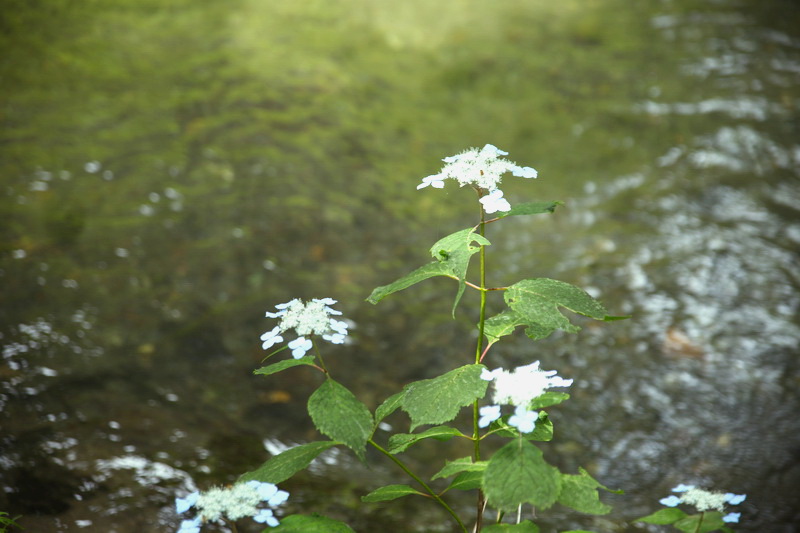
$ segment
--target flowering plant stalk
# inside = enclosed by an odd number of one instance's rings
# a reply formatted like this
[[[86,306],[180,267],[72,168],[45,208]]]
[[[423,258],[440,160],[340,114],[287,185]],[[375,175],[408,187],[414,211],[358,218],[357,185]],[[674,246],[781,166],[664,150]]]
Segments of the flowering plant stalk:
[[[467,287],[480,294],[475,350],[459,366],[437,377],[408,383],[372,411],[331,375],[320,350],[321,341],[341,345],[347,341],[349,321],[339,319],[334,299],[293,300],[276,306],[277,312],[266,312],[266,317],[280,321],[260,337],[266,351],[283,342],[292,331],[297,337],[268,355],[267,359],[288,348],[293,356],[256,369],[255,374],[267,376],[295,367],[305,366],[321,372],[321,383],[308,399],[308,412],[317,429],[329,439],[298,445],[269,459],[257,469],[241,476],[236,486],[249,493],[248,513],[236,506],[235,516],[247,514],[272,527],[274,532],[351,532],[347,524],[318,515],[291,515],[277,519],[271,511],[255,508],[260,501],[277,506],[285,500],[275,486],[307,467],[320,454],[333,447],[347,447],[364,463],[369,446],[395,464],[411,484],[390,484],[362,496],[362,502],[372,503],[421,496],[435,502],[452,521],[454,531],[538,533],[533,517],[533,509],[545,510],[557,503],[583,513],[606,514],[612,507],[600,501],[598,491],[621,492],[608,489],[582,468],[576,473],[564,473],[547,462],[536,443],[553,439],[553,424],[547,411],[570,397],[564,390],[574,381],[557,375],[557,370],[543,370],[536,360],[513,369],[493,368],[491,348],[521,327],[532,340],[544,339],[557,330],[574,333],[581,329],[563,314],[567,311],[600,321],[611,321],[626,317],[610,316],[603,305],[577,286],[547,278],[525,279],[505,287],[491,287],[487,282],[486,255],[488,246],[487,227],[511,216],[549,214],[562,204],[554,201],[524,203],[512,206],[499,187],[504,173],[530,180],[537,177],[536,169],[519,166],[503,157],[509,154],[490,144],[445,158],[441,172],[424,178],[417,188],[441,189],[451,179],[476,191],[480,216],[477,224],[440,239],[430,249],[433,260],[390,284],[375,288],[366,300],[371,304],[437,275],[453,279],[457,286],[452,309],[453,316]],[[401,456],[410,448],[428,438],[444,442],[459,438],[471,442],[471,455],[445,461],[441,469],[427,480],[411,469]],[[220,519],[225,513],[205,495],[194,494],[177,501],[178,510],[200,509],[193,522],[185,522],[185,532],[196,531],[204,520]],[[408,432],[397,433],[384,440],[375,434],[385,418],[399,409],[406,413],[410,421]],[[451,491],[471,491],[476,499],[473,511],[464,515],[447,502]],[[507,307],[497,315],[487,317],[487,297],[501,295]],[[483,453],[482,444],[486,438],[505,439],[509,441],[489,458]],[[451,424],[465,407],[471,409],[472,423],[465,429]],[[480,273],[476,280],[467,280],[469,264],[477,255]]]

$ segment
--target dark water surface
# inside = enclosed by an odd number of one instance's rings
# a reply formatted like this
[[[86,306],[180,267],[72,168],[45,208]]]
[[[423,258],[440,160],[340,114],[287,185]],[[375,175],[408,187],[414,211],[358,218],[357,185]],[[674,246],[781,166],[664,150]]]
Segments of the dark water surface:
[[[509,151],[511,160],[538,168],[540,179],[503,183],[511,202],[559,199],[567,204],[551,217],[515,217],[489,227],[489,284],[502,285],[526,277],[555,277],[584,287],[630,321],[587,326],[576,336],[557,335],[534,345],[520,334],[492,349],[489,367],[524,364],[536,359],[574,381],[571,400],[551,410],[557,437],[544,447],[547,460],[570,472],[582,465],[607,486],[626,490],[625,496],[604,496],[616,509],[606,517],[581,516],[556,507],[537,517],[543,532],[581,528],[604,532],[661,531],[629,522],[658,508],[658,500],[681,482],[748,495],[737,531],[800,532],[800,90],[800,6],[788,1],[730,1],[402,2],[129,1],[72,3],[10,1],[0,16],[0,199],[0,510],[21,515],[26,531],[172,531],[178,524],[172,501],[192,490],[229,482],[286,447],[319,438],[304,409],[319,377],[297,368],[269,378],[251,375],[263,356],[257,336],[273,326],[262,313],[294,297],[333,297],[354,325],[351,344],[325,352],[334,375],[372,408],[412,379],[428,378],[471,360],[475,298],[467,297],[455,322],[449,316],[453,286],[437,279],[372,306],[362,301],[371,291],[427,261],[426,250],[438,237],[473,224],[475,198],[465,189],[415,191],[419,179],[438,170],[441,157],[489,142]],[[391,464],[373,456],[367,469],[345,451],[332,450],[282,487],[292,493],[285,512],[317,512],[346,521],[357,531],[452,531],[446,515],[423,500],[361,505],[359,497],[381,484],[404,482]],[[421,473],[438,471],[442,459],[469,455],[459,444],[423,444],[406,458]],[[408,422],[398,413],[387,421],[398,430]],[[453,503],[468,513],[471,497]]]

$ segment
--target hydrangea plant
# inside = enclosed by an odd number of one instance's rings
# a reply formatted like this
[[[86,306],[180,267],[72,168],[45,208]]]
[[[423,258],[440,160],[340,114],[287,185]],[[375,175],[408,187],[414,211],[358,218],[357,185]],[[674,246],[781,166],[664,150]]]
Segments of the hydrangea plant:
[[[568,319],[569,312],[600,321],[612,321],[628,317],[610,316],[603,305],[577,286],[547,278],[524,279],[508,286],[494,287],[487,284],[487,227],[508,217],[552,214],[561,203],[552,200],[512,205],[499,187],[504,175],[536,179],[537,171],[503,158],[509,153],[489,144],[442,159],[445,164],[437,174],[424,177],[416,189],[442,189],[449,178],[475,190],[480,217],[476,224],[439,239],[430,249],[432,260],[390,284],[375,288],[366,300],[372,304],[432,277],[446,277],[455,281],[456,291],[452,307],[453,316],[467,287],[479,293],[477,337],[473,353],[443,375],[408,383],[372,410],[332,376],[323,359],[319,340],[341,345],[347,341],[349,321],[341,320],[331,298],[313,299],[306,303],[299,299],[276,305],[277,312],[267,312],[265,317],[279,321],[260,337],[265,351],[286,342],[283,336],[292,331],[297,337],[272,351],[265,359],[289,349],[292,356],[255,369],[255,373],[266,377],[300,365],[320,372],[320,384],[307,401],[307,410],[315,426],[327,439],[298,445],[271,458],[255,470],[242,475],[235,488],[260,491],[237,510],[222,510],[209,503],[213,491],[178,499],[178,512],[196,508],[196,517],[182,525],[181,533],[192,533],[205,521],[251,516],[280,532],[352,532],[345,523],[315,514],[294,514],[277,519],[270,509],[258,509],[259,504],[277,505],[286,499],[274,487],[308,466],[318,455],[333,447],[346,447],[365,463],[368,446],[395,464],[409,482],[380,487],[361,498],[366,503],[386,502],[400,498],[422,496],[436,503],[451,519],[455,530],[465,533],[538,533],[533,511],[543,512],[557,503],[582,513],[605,514],[612,508],[600,500],[600,491],[622,493],[604,486],[581,467],[576,473],[565,473],[547,462],[536,442],[549,441],[554,436],[549,411],[570,397],[564,390],[574,381],[557,375],[557,370],[542,370],[536,360],[513,369],[489,368],[490,349],[503,338],[514,334],[520,327],[531,340],[545,339],[557,330],[575,334],[581,328]],[[470,443],[471,455],[446,459],[440,470],[426,481],[403,460],[403,454],[419,442],[431,439],[443,442],[459,439]],[[473,492],[476,504],[472,516],[461,516],[448,502],[451,490]],[[384,439],[378,428],[389,428],[382,420],[399,409],[408,415],[409,429]],[[506,306],[495,316],[487,316],[487,297],[501,297]],[[488,458],[482,444],[489,438],[508,441]],[[470,426],[460,427],[453,422],[465,408],[473,416]],[[478,262],[478,279],[468,279],[468,269],[475,256]],[[694,493],[688,490],[679,503],[696,504]],[[737,504],[738,495],[724,501]]]
[[[314,299],[307,303],[303,303],[299,298],[275,306],[278,312],[266,312],[266,317],[281,319],[279,324],[261,336],[262,348],[266,350],[272,346],[283,341],[282,333],[292,329],[299,337],[288,343],[287,347],[292,350],[292,356],[296,359],[301,359],[312,346],[311,340],[306,338],[311,335],[321,336],[324,340],[336,344],[342,344],[347,334],[348,326],[346,322],[334,319],[331,315],[341,315],[342,313],[329,307],[337,302],[330,298]]]
[[[639,521],[652,524],[671,525],[681,531],[688,533],[704,533],[714,531],[733,532],[726,524],[738,523],[742,513],[736,512],[730,512],[723,515],[726,505],[737,505],[745,501],[747,495],[710,491],[686,484],[680,484],[671,490],[677,493],[658,500],[665,508],[645,517],[640,518]],[[699,513],[691,515],[676,507],[680,505],[689,505],[695,508]]]
[[[236,521],[245,517],[250,517],[257,522],[266,524],[273,527],[278,526],[279,522],[275,517],[271,507],[279,506],[287,500],[289,496],[287,492],[280,490],[273,484],[253,480],[226,487],[217,487],[204,492],[195,491],[183,498],[176,498],[175,505],[177,513],[182,514],[187,512],[194,508],[195,512],[194,518],[182,521],[177,533],[199,533],[203,524],[208,523],[224,523],[235,524]],[[268,508],[258,507],[263,503],[268,504]]]

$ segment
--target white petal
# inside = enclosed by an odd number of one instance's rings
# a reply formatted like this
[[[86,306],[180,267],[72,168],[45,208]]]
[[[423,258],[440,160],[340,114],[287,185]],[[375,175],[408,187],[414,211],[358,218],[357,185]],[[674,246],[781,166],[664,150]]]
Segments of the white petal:
[[[271,506],[277,506],[287,501],[289,497],[289,493],[285,491],[280,490],[267,502]]]
[[[662,499],[658,501],[663,505],[669,507],[675,507],[681,503],[681,499],[674,495],[672,495]]]
[[[490,372],[487,368],[483,368],[481,373],[480,375],[480,379],[488,381],[492,381],[495,379],[495,375],[491,370]]]
[[[277,325],[276,327],[269,331],[270,332],[266,332],[259,338],[263,341],[265,341],[275,337],[279,335],[280,333],[280,329]]]
[[[262,349],[266,350],[268,349],[274,345],[280,342],[283,342],[283,337],[281,336],[277,336],[263,342],[262,347]]]
[[[486,144],[482,150],[483,151],[492,151],[496,156],[503,155],[508,155],[508,152],[501,150],[495,146],[491,144]]]
[[[725,499],[729,504],[734,505],[738,505],[746,499],[746,495],[738,495],[731,493],[725,493]]]
[[[530,167],[513,167],[512,170],[512,175],[525,178],[538,178],[538,172],[534,169]]]
[[[195,491],[184,498],[176,498],[176,509],[177,513],[182,513],[186,511],[190,508],[194,506],[197,501],[199,496],[199,492]]]

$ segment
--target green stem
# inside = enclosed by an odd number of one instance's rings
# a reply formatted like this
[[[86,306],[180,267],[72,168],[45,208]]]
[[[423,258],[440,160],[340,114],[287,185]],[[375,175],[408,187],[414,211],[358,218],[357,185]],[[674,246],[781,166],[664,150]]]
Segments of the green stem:
[[[477,290],[484,291],[503,291],[509,289],[506,287],[482,288],[468,281],[464,280],[464,283],[468,286]],[[462,281],[460,278],[454,275],[448,275],[450,278],[458,281]]]
[[[695,533],[699,533],[701,531],[701,527],[704,519],[705,513],[703,510],[700,515],[700,520],[699,518],[697,526],[695,530]]]
[[[480,299],[479,335],[477,343],[475,363],[479,363],[481,355],[483,342],[486,310],[486,256],[485,245],[480,245],[480,250],[479,254],[480,262]],[[482,237],[485,236],[485,214],[481,206],[481,220],[479,228],[479,232]]]
[[[428,493],[435,500],[447,510],[459,525],[464,532],[467,533],[467,529],[461,520],[451,507],[434,491],[420,478],[416,475],[401,461],[397,457],[390,453],[379,445],[373,440],[369,438],[368,443],[385,455],[401,468],[407,474],[424,488]]]
[[[321,366],[321,370],[325,373],[327,377],[330,377],[330,374],[326,366],[322,357],[316,342],[312,339],[312,344],[314,348],[316,354]]]
[[[284,346],[270,353],[261,360],[261,363],[263,363],[268,359],[280,352],[284,350],[288,349],[288,346]]]
[[[481,244],[479,253],[480,263],[480,301],[479,334],[476,349],[475,364],[481,363],[486,313],[486,257],[485,246]],[[480,448],[480,442],[478,420],[479,422],[479,400],[476,399],[473,404],[473,441],[474,445],[473,454],[473,462],[479,462],[481,457]],[[482,526],[483,513],[485,506],[485,496],[482,490],[478,489],[476,508],[476,520],[475,533],[480,533]],[[485,213],[482,205],[480,208],[480,219],[479,232],[481,236],[485,236]]]

